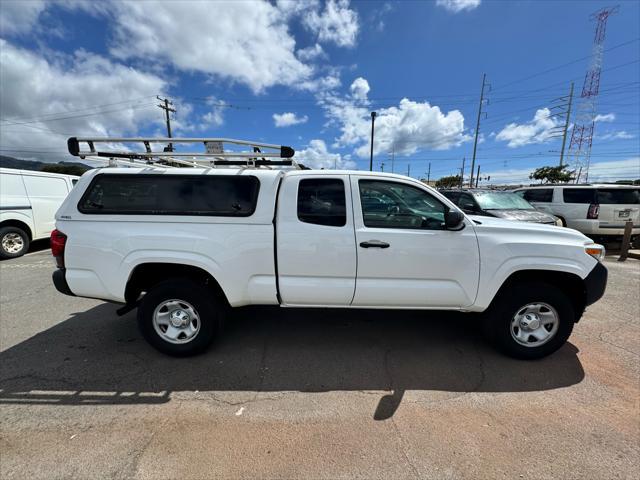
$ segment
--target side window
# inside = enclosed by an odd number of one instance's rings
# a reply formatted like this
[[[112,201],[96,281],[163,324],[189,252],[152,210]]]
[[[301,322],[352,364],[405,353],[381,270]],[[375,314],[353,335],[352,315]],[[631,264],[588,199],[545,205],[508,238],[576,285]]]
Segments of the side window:
[[[18,196],[22,197],[26,196],[26,192],[23,181],[22,177],[19,175],[2,173],[0,176],[0,193],[4,196]]]
[[[394,228],[439,230],[444,229],[444,215],[447,207],[424,190],[402,183],[377,180],[359,180],[359,187],[360,197],[362,208],[364,226],[372,228]]]
[[[186,215],[245,217],[252,215],[256,208],[260,184],[256,177],[246,175],[210,175],[130,174],[100,174],[94,178],[78,204],[78,209],[81,213],[90,214]]]
[[[470,194],[466,193],[461,193],[458,205],[461,209],[468,212],[472,212],[476,210],[476,206],[475,202],[473,198]]]
[[[441,193],[452,202],[457,205],[460,196],[460,192],[446,191],[442,191],[439,193]]]
[[[563,199],[564,203],[568,203],[587,204],[595,203],[595,189],[587,188],[565,188],[562,190],[563,194]]]
[[[530,202],[536,202],[551,203],[553,195],[553,189],[539,188],[534,189],[526,190],[523,196],[524,199]]]
[[[344,182],[340,179],[321,179],[302,179],[299,184],[298,189],[297,212],[298,218],[301,222],[319,225],[339,227],[346,225],[346,196]]]
[[[25,175],[23,177],[28,195],[31,197],[51,197],[64,198],[68,192],[68,188],[65,180],[61,178],[53,178]]]

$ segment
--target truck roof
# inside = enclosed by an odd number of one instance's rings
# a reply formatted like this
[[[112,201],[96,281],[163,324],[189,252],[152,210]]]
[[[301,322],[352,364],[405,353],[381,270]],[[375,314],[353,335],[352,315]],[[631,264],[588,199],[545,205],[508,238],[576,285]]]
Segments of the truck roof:
[[[42,171],[33,170],[17,169],[4,167],[0,167],[0,173],[11,174],[29,175],[36,176],[55,177],[76,179],[80,178],[79,176],[64,174]]]
[[[263,178],[275,177],[283,175],[290,176],[331,175],[349,175],[370,176],[378,178],[384,177],[417,181],[416,179],[402,175],[391,173],[373,171],[375,172],[356,170],[317,170],[309,169],[301,170],[273,168],[275,169],[258,168],[162,168],[150,166],[148,168],[109,167],[95,169],[96,173],[139,174],[156,174],[160,175],[164,174],[171,175],[177,174],[186,175],[251,175]]]

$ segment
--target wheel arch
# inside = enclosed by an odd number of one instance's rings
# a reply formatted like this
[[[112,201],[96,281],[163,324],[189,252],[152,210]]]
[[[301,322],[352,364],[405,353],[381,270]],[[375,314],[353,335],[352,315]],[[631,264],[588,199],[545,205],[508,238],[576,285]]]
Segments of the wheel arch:
[[[229,304],[227,297],[224,291],[217,280],[207,271],[200,267],[192,265],[180,263],[156,262],[148,262],[136,265],[131,272],[126,284],[124,296],[127,304],[132,304],[136,302],[142,293],[147,291],[155,285],[163,281],[173,278],[187,278],[207,286],[215,295],[227,305]]]
[[[20,220],[14,219],[8,219],[0,222],[0,228],[7,227],[13,227],[18,228],[24,231],[28,235],[29,241],[33,241],[33,233],[31,227],[26,223]]]
[[[586,287],[582,278],[575,274],[567,272],[551,270],[544,270],[528,269],[513,272],[502,284],[496,293],[489,308],[502,296],[506,294],[512,286],[520,283],[535,282],[540,282],[549,284],[562,291],[567,294],[573,304],[576,316],[576,322],[579,320],[586,307],[587,297]]]

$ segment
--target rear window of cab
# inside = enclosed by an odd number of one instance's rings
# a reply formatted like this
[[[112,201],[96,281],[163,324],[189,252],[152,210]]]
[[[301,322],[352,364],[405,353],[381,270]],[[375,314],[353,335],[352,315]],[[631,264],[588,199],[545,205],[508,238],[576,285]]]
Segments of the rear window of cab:
[[[255,212],[260,185],[259,181],[255,176],[233,175],[182,175],[100,174],[94,178],[82,197],[78,205],[78,210],[85,214],[164,215],[181,215],[247,217]]]

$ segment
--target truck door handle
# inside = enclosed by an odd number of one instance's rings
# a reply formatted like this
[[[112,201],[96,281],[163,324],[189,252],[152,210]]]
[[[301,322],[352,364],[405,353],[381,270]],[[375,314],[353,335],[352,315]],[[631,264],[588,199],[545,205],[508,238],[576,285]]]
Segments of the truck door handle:
[[[368,241],[362,242],[358,245],[363,248],[381,248],[383,249],[391,247],[389,243],[388,243],[376,240],[372,240]]]

